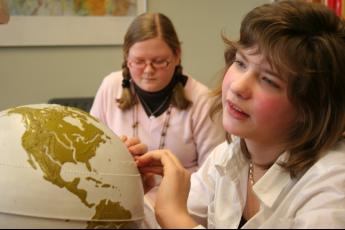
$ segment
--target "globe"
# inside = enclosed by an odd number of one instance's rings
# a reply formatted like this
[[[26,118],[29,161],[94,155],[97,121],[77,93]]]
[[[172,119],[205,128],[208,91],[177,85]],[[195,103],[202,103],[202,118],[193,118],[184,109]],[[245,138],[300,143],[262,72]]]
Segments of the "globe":
[[[132,157],[123,143],[111,130],[89,114],[76,108],[50,104],[34,104],[15,107],[0,112],[0,228],[138,228],[144,216],[143,205],[143,188],[140,175]]]

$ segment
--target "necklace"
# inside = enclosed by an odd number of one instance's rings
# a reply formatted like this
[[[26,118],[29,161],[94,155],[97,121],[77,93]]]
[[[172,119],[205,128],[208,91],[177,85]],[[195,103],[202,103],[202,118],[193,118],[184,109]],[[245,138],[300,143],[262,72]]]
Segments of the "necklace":
[[[256,169],[260,170],[258,171],[257,172],[257,176],[261,174],[261,173],[264,174],[274,163],[267,165],[261,165],[253,163],[252,160],[250,160],[249,165],[249,180],[252,186],[257,182],[254,179],[254,166],[256,166]],[[260,175],[259,178],[261,177]]]
[[[167,132],[169,126],[169,122],[171,113],[172,106],[170,104],[166,112],[165,113],[165,118],[161,132],[160,136],[159,149],[163,149],[165,146],[165,140]],[[132,127],[133,131],[133,135],[134,137],[138,137],[138,128],[139,124],[138,117],[138,105],[137,103],[134,107],[133,112],[133,123]],[[154,118],[153,116],[149,116],[151,120],[151,117]]]
[[[149,115],[150,119],[153,119],[154,118],[156,113],[162,109],[166,104],[170,98],[170,96],[166,97],[162,103],[153,111],[152,111],[150,107],[145,101],[143,97],[142,97],[138,94],[137,93],[140,102],[142,102],[143,106],[145,109],[145,110],[149,111]]]
[[[250,160],[249,167],[249,180],[252,186],[255,184],[253,173],[253,164]]]
[[[248,185],[247,190],[247,197],[243,212],[242,216],[243,214],[244,219],[248,220],[250,219],[259,211],[260,207],[259,201],[256,195],[253,190],[253,185],[255,184],[254,177],[253,172],[254,174],[254,165],[251,160],[249,163],[249,181],[250,185]]]

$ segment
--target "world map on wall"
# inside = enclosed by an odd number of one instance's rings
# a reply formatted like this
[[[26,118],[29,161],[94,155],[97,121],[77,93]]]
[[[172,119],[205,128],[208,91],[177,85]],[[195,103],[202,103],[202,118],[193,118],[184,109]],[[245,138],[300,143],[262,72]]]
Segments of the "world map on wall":
[[[0,117],[19,115],[21,118],[22,125],[25,129],[21,136],[21,144],[26,153],[26,161],[30,169],[40,171],[42,180],[39,186],[47,186],[47,183],[67,192],[76,199],[83,209],[88,209],[89,216],[86,228],[116,228],[121,227],[128,228],[130,223],[125,221],[132,219],[132,213],[119,201],[113,199],[115,193],[120,199],[127,191],[122,191],[117,181],[105,179],[108,175],[101,172],[105,166],[105,161],[111,167],[122,165],[126,174],[126,170],[132,169],[134,173],[133,176],[138,176],[135,168],[130,156],[126,156],[123,160],[114,158],[114,150],[117,148],[109,148],[114,140],[110,135],[104,132],[98,121],[87,113],[75,108],[62,106],[52,105],[39,108],[27,106],[19,107],[8,110],[3,114]],[[115,175],[122,175],[118,173],[115,168]],[[108,146],[107,150],[104,146]],[[113,162],[119,160],[120,162]]]
[[[7,3],[9,7],[11,15],[16,16],[132,16],[136,14],[137,8],[137,0],[43,0],[45,1],[37,0],[8,0]]]

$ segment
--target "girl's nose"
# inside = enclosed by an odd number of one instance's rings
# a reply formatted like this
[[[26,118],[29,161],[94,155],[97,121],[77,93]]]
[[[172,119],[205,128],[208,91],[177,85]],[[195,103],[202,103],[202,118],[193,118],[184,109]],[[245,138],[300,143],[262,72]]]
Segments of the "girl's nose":
[[[147,63],[144,69],[144,73],[147,73],[145,74],[150,73],[154,72],[154,66],[153,68],[152,63]]]
[[[247,72],[246,73],[242,73],[237,75],[233,80],[230,87],[232,92],[238,97],[242,99],[247,99],[251,97],[253,84],[254,84],[253,79],[253,73]]]

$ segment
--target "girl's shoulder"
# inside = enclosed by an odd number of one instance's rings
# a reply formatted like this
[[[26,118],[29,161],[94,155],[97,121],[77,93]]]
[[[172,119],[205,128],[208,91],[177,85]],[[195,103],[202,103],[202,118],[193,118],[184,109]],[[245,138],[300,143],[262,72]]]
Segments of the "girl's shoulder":
[[[115,71],[117,72],[112,72],[105,76],[103,80],[103,82],[110,83],[117,83],[122,82],[122,71]]]
[[[313,165],[303,174],[299,180],[306,185],[319,184],[321,188],[324,184],[326,187],[330,184],[328,182],[333,181],[333,185],[341,183],[345,184],[345,141],[343,140],[337,143],[333,148],[324,153],[324,155]],[[327,182],[325,185],[324,182]]]
[[[117,91],[121,89],[122,87],[122,71],[118,71],[116,72],[112,72],[105,76],[102,80],[102,82],[100,88],[101,91]]]
[[[320,168],[328,168],[330,169],[335,167],[338,166],[342,168],[344,168],[344,171],[345,172],[345,167],[344,167],[345,163],[345,139],[342,139],[335,144],[332,149],[328,150],[315,164],[314,166]]]
[[[208,86],[207,86],[203,83],[197,80],[189,75],[184,75],[188,77],[188,79],[185,86],[185,90],[188,92],[193,91],[192,93],[208,93],[210,90]]]

